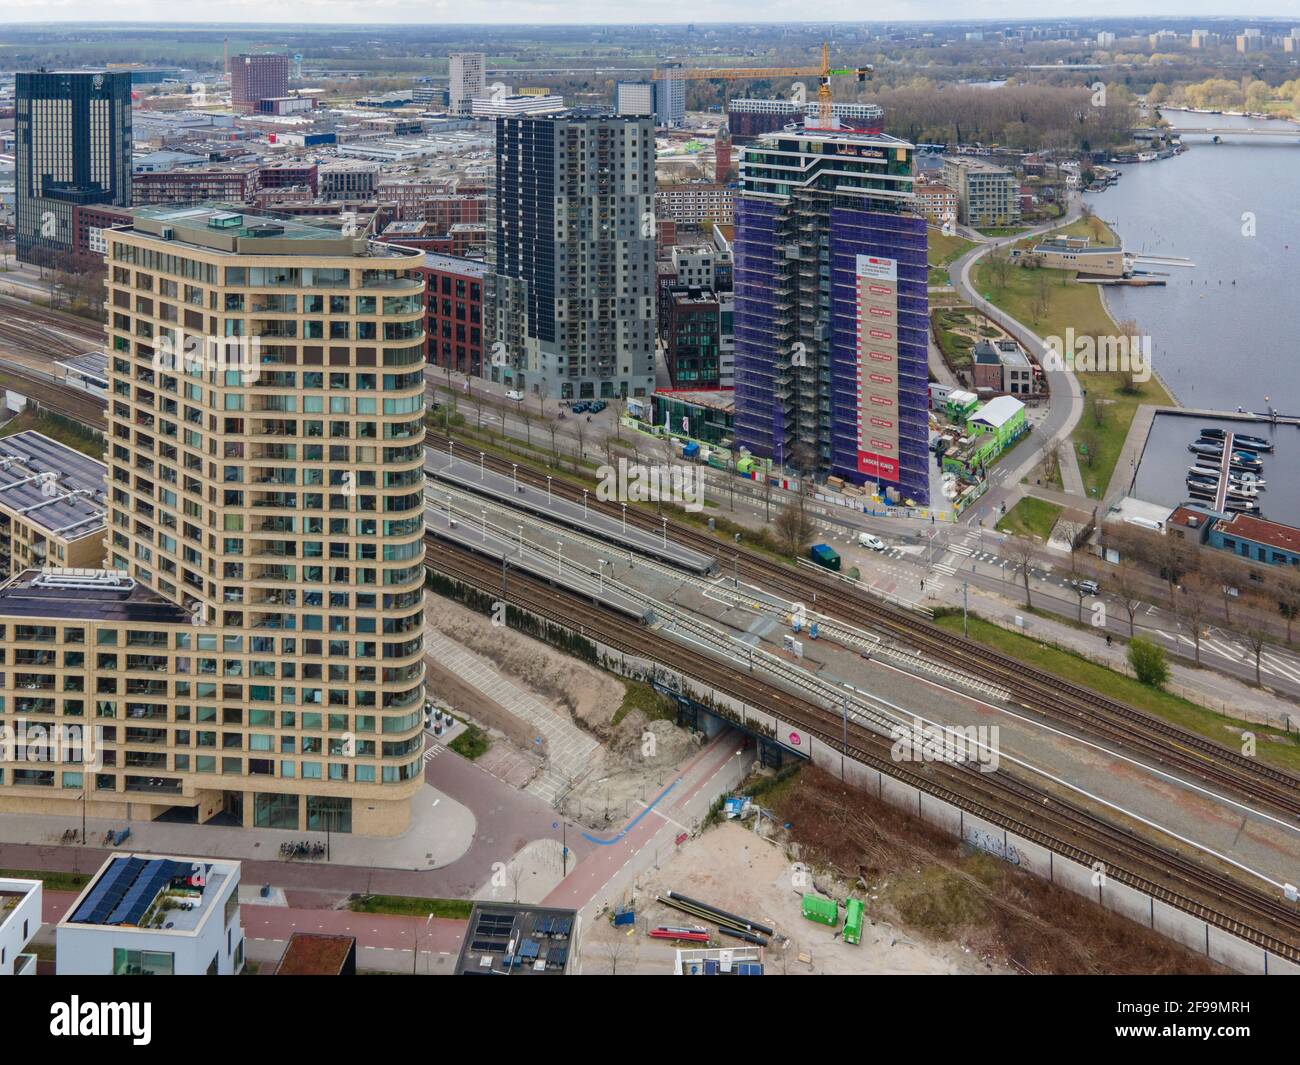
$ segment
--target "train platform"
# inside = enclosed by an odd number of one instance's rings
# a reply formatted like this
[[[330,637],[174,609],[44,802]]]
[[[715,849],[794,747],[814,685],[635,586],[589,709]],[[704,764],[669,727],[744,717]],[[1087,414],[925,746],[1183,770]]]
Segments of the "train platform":
[[[534,542],[503,530],[474,516],[431,505],[425,512],[426,530],[442,541],[453,543],[502,564],[507,590],[510,571],[522,571],[572,591],[636,620],[649,624],[655,620],[653,611],[616,589],[596,571],[585,572],[582,565]]]
[[[425,472],[429,477],[536,515],[545,519],[698,575],[711,574],[717,567],[716,557],[687,547],[667,537],[622,521],[592,507],[549,493],[546,488],[526,484],[477,462],[449,456],[445,449],[429,448],[426,452]]]

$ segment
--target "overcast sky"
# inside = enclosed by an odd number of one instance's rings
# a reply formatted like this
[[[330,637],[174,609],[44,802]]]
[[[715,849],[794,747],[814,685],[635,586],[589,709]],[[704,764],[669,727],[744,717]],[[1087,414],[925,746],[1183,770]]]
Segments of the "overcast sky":
[[[173,0],[4,0],[0,5],[0,23],[111,20],[174,23],[178,15],[191,14],[189,21],[239,23],[526,23],[614,23],[738,21],[882,21],[1000,19],[1043,19],[1057,17],[1211,16],[1300,18],[1300,0],[1251,0],[1249,14],[1237,14],[1225,0],[1092,0],[1084,6],[1073,0],[986,0],[981,4],[962,0],[876,0],[868,5],[858,0],[659,0],[652,4],[611,5],[607,0],[370,0],[224,0],[192,6],[187,12]]]

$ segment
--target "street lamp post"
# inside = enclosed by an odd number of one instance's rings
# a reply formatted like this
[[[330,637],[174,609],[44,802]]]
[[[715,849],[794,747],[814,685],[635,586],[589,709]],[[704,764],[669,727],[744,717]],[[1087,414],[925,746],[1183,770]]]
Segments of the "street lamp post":
[[[513,488],[517,493],[518,489],[517,475],[518,463],[512,463],[512,484]]]
[[[663,515],[662,522],[662,546],[666,551],[666,537],[667,517]]]
[[[434,915],[430,912],[423,927],[417,925],[415,932],[415,946],[413,962],[413,975],[418,974],[418,960],[420,952],[420,940],[422,931],[427,932],[430,926]]]
[[[548,507],[552,504],[552,476],[548,475],[546,478],[547,484],[547,501]]]
[[[621,503],[622,511],[622,532],[624,536],[626,536],[627,530],[627,503]]]
[[[557,540],[557,575],[562,575],[562,554],[563,540]]]
[[[605,561],[604,559],[598,559],[599,585],[599,591],[603,594],[603,584]]]
[[[517,525],[518,535],[518,554],[520,558],[522,558],[523,542],[523,525]]]
[[[480,451],[480,479],[482,482],[485,478],[485,452]]]
[[[584,521],[588,520],[588,490],[584,488],[583,493]]]

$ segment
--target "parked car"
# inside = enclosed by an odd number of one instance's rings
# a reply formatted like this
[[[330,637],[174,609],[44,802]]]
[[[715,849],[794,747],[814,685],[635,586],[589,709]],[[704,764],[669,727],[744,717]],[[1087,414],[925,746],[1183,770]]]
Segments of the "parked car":
[[[518,402],[524,399],[523,393],[519,390],[512,389],[507,391],[506,396],[507,399]]]
[[[599,413],[606,409],[607,405],[604,401],[598,400],[590,404],[589,409],[592,413]]]
[[[885,551],[885,545],[882,539],[874,535],[865,532],[861,532],[858,537],[858,545],[876,551]]]
[[[1095,596],[1099,594],[1099,585],[1097,581],[1090,579],[1071,579],[1069,583],[1076,591],[1081,596]]]
[[[588,403],[584,401],[573,402],[570,409],[574,413],[585,413],[589,408]]]

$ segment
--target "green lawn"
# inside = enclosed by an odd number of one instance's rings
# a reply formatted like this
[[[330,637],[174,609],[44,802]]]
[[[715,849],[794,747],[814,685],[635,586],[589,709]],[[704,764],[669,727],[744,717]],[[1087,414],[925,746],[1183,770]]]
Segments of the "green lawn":
[[[55,871],[0,869],[0,878],[31,880],[42,880],[45,890],[80,892],[90,880],[90,874]]]
[[[676,710],[669,700],[649,685],[636,681],[624,680],[625,696],[620,706],[612,718],[611,727],[617,727],[628,713],[634,710],[641,710],[648,721],[658,719],[675,720]]]
[[[1108,224],[1095,214],[1090,220],[1081,217],[1064,226],[1052,231],[1048,236],[1062,236],[1087,237],[1095,244],[1104,246],[1120,244],[1120,238]]]
[[[1060,505],[1027,496],[1021,500],[997,522],[995,528],[999,531],[1019,536],[1032,536],[1046,541],[1050,534],[1063,509]]]
[[[1008,630],[972,614],[969,619],[969,637],[1008,656],[1156,716],[1229,747],[1238,746],[1240,731],[1250,731],[1260,738],[1256,751],[1261,759],[1292,772],[1300,772],[1300,744],[1283,730],[1235,719],[1168,692],[1147,687],[1133,678],[1093,662],[1075,653]],[[963,629],[960,610],[937,612],[935,624],[959,634]]]
[[[1173,400],[1160,382],[1155,378],[1125,390],[1129,383],[1126,375],[1118,373],[1091,373],[1080,378],[1085,392],[1085,411],[1072,436],[1084,485],[1090,497],[1101,498],[1106,492],[1138,406],[1142,404],[1173,405]],[[1104,404],[1099,426],[1089,401],[1099,397]],[[1118,471],[1124,476],[1129,475],[1126,471]]]
[[[1012,267],[1005,288],[999,290],[986,258],[974,269],[973,284],[983,296],[1043,337],[1067,338],[1071,328],[1075,337],[1117,336],[1118,328],[1104,308],[1098,286],[1075,283],[1075,272]],[[1173,400],[1155,377],[1125,393],[1126,374],[1091,372],[1078,377],[1086,393],[1104,400],[1104,412],[1099,425],[1090,411],[1086,411],[1072,437],[1086,489],[1093,498],[1103,497],[1139,404],[1172,405]],[[1034,304],[1039,275],[1049,274],[1046,306],[1036,318]],[[1056,232],[1065,232],[1084,223],[1080,220]]]
[[[466,729],[448,744],[452,750],[469,760],[475,760],[487,751],[492,743],[488,734],[473,723],[467,723]]]
[[[928,285],[949,285],[948,266],[967,251],[975,247],[975,243],[957,235],[945,235],[940,228],[931,226],[927,231],[928,245],[927,261],[929,265]]]
[[[467,920],[473,907],[473,902],[468,900],[382,895],[369,895],[351,901],[348,908],[355,912],[421,916],[426,917],[431,914],[435,917]]]
[[[68,425],[43,413],[38,415],[28,410],[11,417],[0,429],[0,437],[5,437],[29,430],[34,430],[102,462],[105,454],[105,446],[103,440],[88,432],[82,433],[77,432]]]

